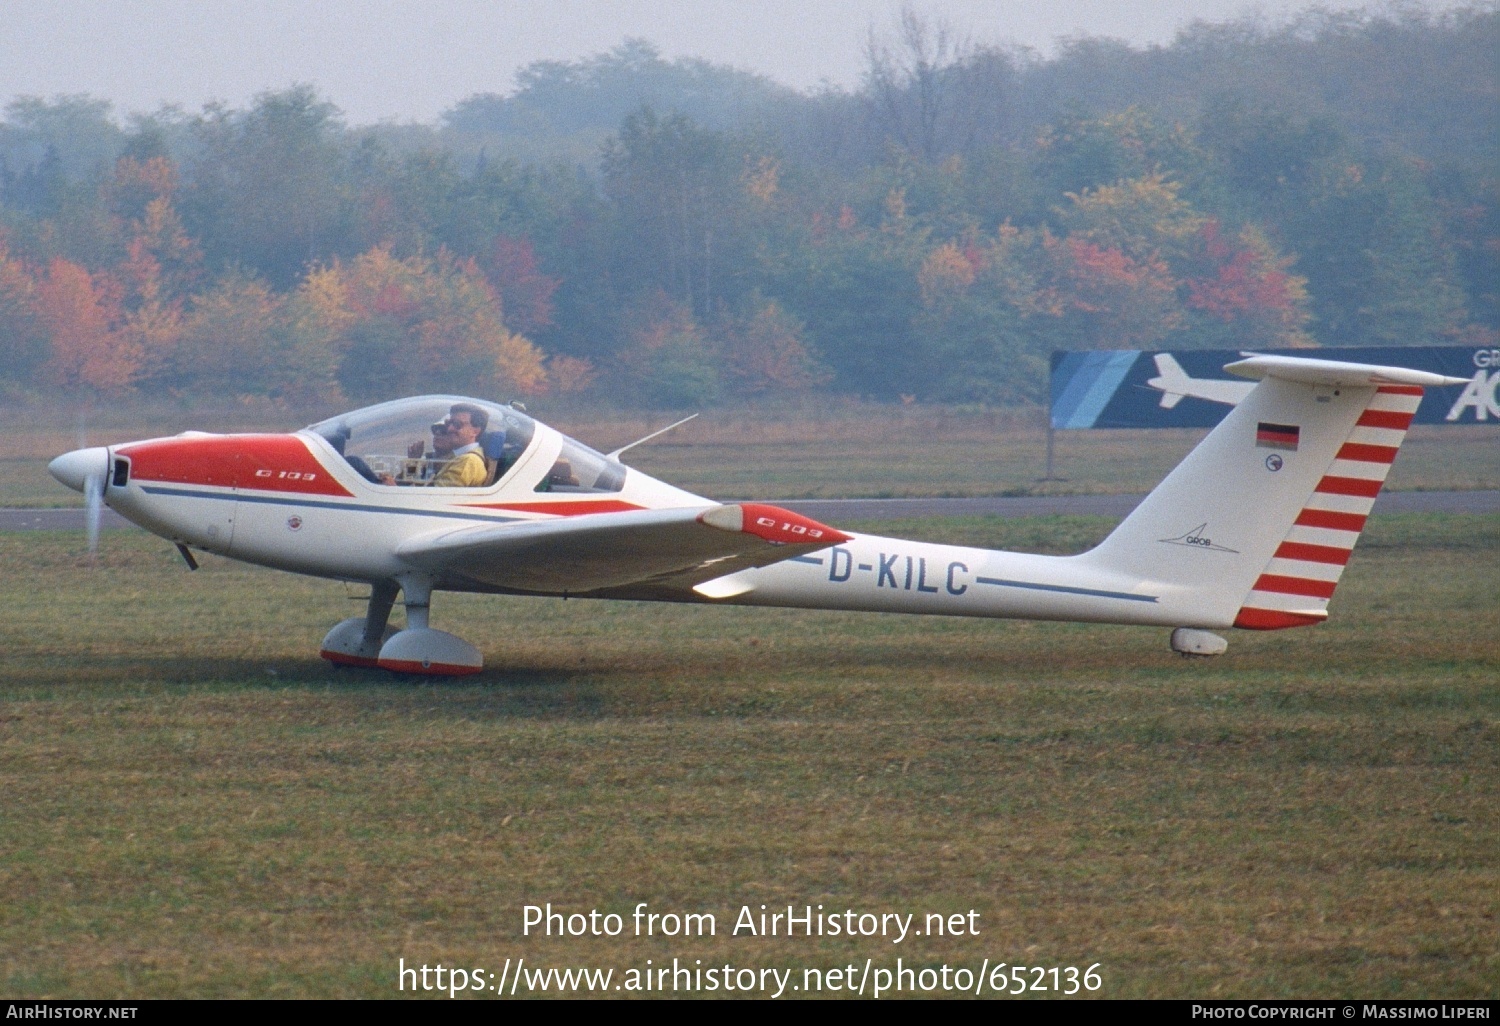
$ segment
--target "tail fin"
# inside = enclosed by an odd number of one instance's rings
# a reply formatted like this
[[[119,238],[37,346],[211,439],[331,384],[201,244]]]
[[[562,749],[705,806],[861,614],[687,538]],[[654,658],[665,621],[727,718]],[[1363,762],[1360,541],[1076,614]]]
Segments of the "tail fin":
[[[1104,542],[1080,559],[1103,569],[1155,582],[1165,605],[1180,615],[1183,626],[1273,629],[1318,623],[1327,617],[1327,604],[1419,404],[1424,386],[1462,383],[1439,375],[1405,369],[1277,356],[1257,356],[1226,366],[1231,373],[1262,380]]]

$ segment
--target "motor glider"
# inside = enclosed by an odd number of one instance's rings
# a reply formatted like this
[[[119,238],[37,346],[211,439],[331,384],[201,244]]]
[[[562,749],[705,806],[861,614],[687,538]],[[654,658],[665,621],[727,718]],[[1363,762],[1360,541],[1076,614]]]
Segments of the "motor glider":
[[[48,466],[55,479],[86,495],[94,532],[102,504],[176,545],[192,567],[195,549],[277,569],[370,585],[366,614],[337,624],[322,641],[321,656],[336,664],[441,676],[479,672],[484,660],[472,643],[429,626],[430,597],[440,591],[767,606],[1150,625],[1174,628],[1170,645],[1182,654],[1215,655],[1225,651],[1224,629],[1269,630],[1319,624],[1426,388],[1465,382],[1428,371],[1259,354],[1227,365],[1226,370],[1255,383],[1237,405],[1102,543],[1084,554],[1058,557],[933,544],[846,532],[773,505],[753,502],[718,503],[667,484],[620,462],[625,449],[604,455],[509,406],[457,396],[421,396],[358,409],[289,434],[186,434],[66,452]],[[388,623],[398,595],[406,609],[403,629]],[[439,444],[459,424],[466,445]],[[454,484],[459,459],[470,483]]]

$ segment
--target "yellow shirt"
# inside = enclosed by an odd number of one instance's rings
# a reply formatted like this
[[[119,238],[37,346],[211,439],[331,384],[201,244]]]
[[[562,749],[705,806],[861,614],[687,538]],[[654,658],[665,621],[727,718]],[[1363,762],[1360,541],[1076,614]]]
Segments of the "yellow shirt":
[[[457,456],[445,464],[432,483],[434,487],[481,487],[487,482],[488,471],[481,453],[476,449]]]

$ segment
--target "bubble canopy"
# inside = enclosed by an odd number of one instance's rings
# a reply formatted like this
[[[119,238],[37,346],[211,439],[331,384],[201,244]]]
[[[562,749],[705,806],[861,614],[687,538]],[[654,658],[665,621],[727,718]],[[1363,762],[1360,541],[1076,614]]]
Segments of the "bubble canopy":
[[[432,484],[450,455],[434,447],[434,427],[465,408],[482,411],[482,416],[469,416],[470,423],[483,423],[478,442],[489,472],[483,487],[495,486],[503,481],[538,437],[537,422],[515,408],[462,396],[432,395],[391,401],[342,414],[309,426],[308,430],[321,436],[372,484],[396,487]],[[537,492],[581,492],[619,491],[625,479],[624,467],[571,438],[550,433],[561,439],[561,450],[550,471],[534,486]]]

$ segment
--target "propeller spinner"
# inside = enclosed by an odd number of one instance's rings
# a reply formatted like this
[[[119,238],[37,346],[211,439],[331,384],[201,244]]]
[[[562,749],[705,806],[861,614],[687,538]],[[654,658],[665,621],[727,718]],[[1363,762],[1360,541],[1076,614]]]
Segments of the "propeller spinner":
[[[94,553],[97,548],[102,515],[105,484],[109,468],[109,449],[101,446],[77,449],[53,459],[47,468],[52,476],[66,486],[84,494],[86,503],[86,516],[89,552]]]

